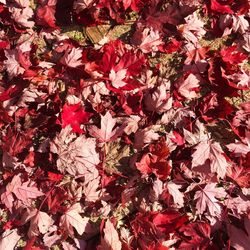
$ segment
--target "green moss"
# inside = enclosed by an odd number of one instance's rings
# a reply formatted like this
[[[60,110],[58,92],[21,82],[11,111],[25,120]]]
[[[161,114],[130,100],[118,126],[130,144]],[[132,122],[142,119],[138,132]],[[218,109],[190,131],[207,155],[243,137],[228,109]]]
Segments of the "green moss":
[[[225,98],[229,103],[238,108],[240,105],[241,104],[245,102],[250,101],[250,90],[240,90],[238,91],[239,95],[238,97],[227,97]]]
[[[21,248],[25,247],[27,243],[25,242],[27,241],[22,238],[20,239],[19,240],[17,243],[16,247],[20,247]]]
[[[62,31],[61,31],[63,35],[66,35],[73,40],[77,41],[80,45],[86,45],[86,38],[83,31],[83,27],[78,25],[71,25],[73,26],[62,27]]]
[[[61,250],[61,248],[57,245],[55,245],[51,247],[51,250]]]

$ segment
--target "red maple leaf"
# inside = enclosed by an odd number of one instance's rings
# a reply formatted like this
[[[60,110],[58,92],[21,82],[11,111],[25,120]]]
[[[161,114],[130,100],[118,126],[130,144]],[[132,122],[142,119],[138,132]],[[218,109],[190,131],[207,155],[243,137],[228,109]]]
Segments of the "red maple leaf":
[[[194,249],[192,248],[203,250],[207,249],[208,246],[210,242],[210,238],[211,228],[209,224],[202,222],[196,222],[184,226],[180,228],[180,232],[184,234],[184,237],[182,237],[183,240],[179,248],[182,249]]]
[[[37,19],[37,23],[40,25],[47,27],[55,28],[57,27],[55,21],[55,16],[57,0],[46,0],[48,1],[43,1],[43,4],[37,8],[37,13],[36,11]]]
[[[247,55],[244,54],[238,51],[237,50],[237,46],[235,45],[236,46],[231,46],[226,48],[222,50],[221,51],[220,53],[222,57],[223,61],[224,61],[231,64],[236,64],[243,63],[241,62],[247,58]]]
[[[83,108],[80,102],[79,103],[71,105],[65,104],[63,107],[62,114],[61,112],[62,127],[64,128],[68,125],[70,125],[72,128],[73,132],[82,133],[85,131],[82,129],[81,129],[80,125],[86,123],[92,115],[92,113],[86,112]]]
[[[226,14],[226,13],[229,14],[233,14],[233,12],[230,7],[229,5],[220,4],[219,2],[221,2],[216,0],[211,0],[211,10],[216,12]]]
[[[168,210],[161,213],[159,213],[154,216],[153,217],[153,222],[157,229],[162,232],[167,234],[172,232],[183,225],[188,219],[187,216],[183,216],[178,212],[172,210]]]

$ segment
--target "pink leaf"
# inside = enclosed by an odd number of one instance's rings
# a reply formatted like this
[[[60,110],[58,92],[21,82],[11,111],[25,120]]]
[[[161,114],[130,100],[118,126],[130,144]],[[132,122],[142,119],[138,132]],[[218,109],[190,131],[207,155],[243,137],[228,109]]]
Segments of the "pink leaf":
[[[33,211],[28,210],[24,215],[22,219],[22,220],[26,222],[30,221],[30,225],[28,233],[28,236],[31,238],[35,236],[38,236],[40,232],[41,233],[43,234],[47,233],[51,226],[53,225],[54,221],[47,213],[40,211],[36,209],[31,210]]]
[[[158,46],[163,45],[164,43],[162,40],[158,30],[155,31],[155,30],[147,28],[146,27],[143,31],[141,41],[139,45],[139,47],[142,51],[143,53],[147,53],[154,52],[158,51]]]
[[[184,205],[184,194],[178,189],[181,189],[181,185],[178,185],[172,182],[169,182],[167,185],[168,190],[170,194],[173,198],[175,204],[179,207],[183,207]]]
[[[45,0],[42,5],[37,8],[36,16],[37,22],[40,25],[42,25],[46,27],[56,28],[56,26],[55,21],[56,23],[55,16],[57,0]]]
[[[171,109],[173,100],[172,99],[172,98],[167,90],[169,90],[169,87],[164,84],[162,84],[158,87],[157,87],[155,91],[151,94],[146,95],[145,99],[145,103],[146,107],[149,111],[155,111],[158,113],[162,113],[170,109]]]
[[[96,151],[96,146],[95,139],[91,138],[87,138],[82,135],[77,138],[74,141],[75,135],[70,133],[71,129],[68,125],[64,130],[63,128],[59,136],[58,134],[50,146],[51,152],[58,154],[57,167],[62,173],[67,172],[73,175],[85,174],[85,180],[92,180],[98,176],[98,172],[95,166],[99,164],[100,160],[99,159],[99,155]]]
[[[118,233],[115,228],[111,221],[109,220],[107,220],[105,224],[104,231],[103,229],[104,236],[101,241],[101,245],[99,246],[98,250],[120,250],[122,249],[122,245],[120,240],[119,237]]]
[[[12,17],[15,21],[17,23],[22,26],[27,28],[31,28],[33,27],[35,23],[32,21],[28,21],[33,17],[34,13],[33,10],[29,7],[21,8],[23,9],[19,8],[12,7],[11,9],[10,7],[10,12],[12,13]]]
[[[191,73],[183,82],[178,85],[178,91],[180,94],[188,99],[192,99],[197,97],[198,96],[194,89],[199,87],[200,79],[198,75],[195,75]]]
[[[68,48],[65,53],[63,57],[61,59],[61,63],[66,66],[70,67],[75,68],[82,65],[83,64],[81,60],[82,56],[82,49],[80,48],[74,48],[70,49]]]
[[[6,191],[6,193],[5,191],[2,195],[1,193],[1,201],[7,208],[11,210],[13,206],[14,198],[11,192]]]
[[[6,68],[10,79],[11,79],[16,76],[25,72],[25,69],[19,64],[18,51],[16,50],[5,50],[5,55],[7,58],[8,59],[4,61],[4,64]]]
[[[100,142],[104,142],[113,141],[117,139],[123,132],[126,125],[127,124],[123,124],[121,127],[114,129],[114,127],[116,123],[116,119],[112,117],[112,116],[109,111],[103,116],[101,116],[101,129],[97,128],[96,126],[92,126],[89,128],[89,132],[93,137],[97,138]]]
[[[17,232],[17,229],[13,229],[11,230],[7,230],[1,235],[0,242],[0,249],[13,250],[15,247],[17,243],[21,237]]]
[[[17,197],[20,200],[26,203],[27,201],[28,203],[28,199],[35,198],[39,197],[44,195],[44,193],[38,190],[37,187],[33,186],[34,185],[28,186],[30,183],[29,181],[24,183],[20,186],[16,186],[13,191],[13,192]]]
[[[67,242],[62,242],[63,250],[76,250],[78,249],[71,244]]]
[[[203,190],[197,191],[196,192],[194,198],[196,201],[197,199],[196,207],[197,211],[199,214],[203,214],[206,210],[207,208],[211,216],[216,216],[220,215],[221,211],[221,209],[220,202],[215,198],[225,198],[226,194],[225,190],[221,187],[216,187],[216,183],[209,183],[211,184],[207,184]]]
[[[91,5],[96,1],[94,0],[78,0],[74,1],[74,8],[76,12],[76,13],[80,13],[83,10],[87,8],[91,7]]]
[[[232,27],[235,32],[237,32],[237,31],[241,33],[242,34],[243,34],[248,31],[249,31],[249,22],[245,19],[244,15],[233,15],[233,27]]]
[[[78,234],[82,235],[83,233],[87,231],[89,223],[89,219],[85,217],[83,217],[79,214],[83,211],[82,210],[80,203],[76,203],[68,209],[64,215],[61,218],[60,224],[63,226],[64,226],[70,231],[68,232],[72,231],[71,227],[74,227],[78,233]]]
[[[196,151],[192,154],[193,161],[192,159],[192,167],[195,167],[203,165],[208,160],[210,160],[210,164],[211,172],[213,173],[217,173],[218,177],[224,178],[228,165],[227,161],[223,155],[224,153],[219,143],[215,142],[207,141],[202,141],[195,147]]]
[[[85,187],[84,185],[83,192],[85,196],[85,200],[89,202],[94,202],[100,198],[100,192],[102,191],[97,191],[98,188],[99,190],[100,184],[100,178],[98,178],[91,180]]]
[[[127,70],[125,69],[121,69],[116,72],[113,68],[112,68],[109,75],[109,79],[111,80],[111,84],[116,88],[120,88],[125,86],[127,83],[122,79],[126,79],[125,78],[127,74]]]

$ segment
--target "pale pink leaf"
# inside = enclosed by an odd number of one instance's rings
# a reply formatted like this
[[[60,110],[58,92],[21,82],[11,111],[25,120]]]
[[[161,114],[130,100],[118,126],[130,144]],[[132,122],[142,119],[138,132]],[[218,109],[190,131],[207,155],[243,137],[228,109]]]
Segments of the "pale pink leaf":
[[[142,33],[142,37],[141,42],[139,46],[143,53],[147,53],[154,52],[158,51],[158,46],[164,44],[158,30],[148,29],[150,28],[145,28]]]
[[[200,77],[191,73],[183,82],[178,85],[178,92],[183,96],[190,100],[191,99],[196,98],[198,96],[194,89],[200,86]]]
[[[203,141],[198,144],[195,148],[196,150],[192,155],[193,160],[192,161],[192,167],[196,167],[199,166],[204,165],[207,160],[210,160],[210,164],[211,172],[213,173],[217,173],[218,177],[224,178],[228,165],[226,159],[223,154],[224,154],[223,150],[218,142],[212,142],[208,140],[209,141]]]
[[[35,184],[28,181],[29,182],[22,183],[20,175],[15,175],[12,179],[12,180],[6,187],[6,192],[4,192],[1,196],[1,200],[10,210],[12,207],[14,199],[12,194],[16,194],[14,195],[20,200],[26,203],[28,202],[28,199],[35,198],[39,197],[44,195],[44,193],[38,190],[34,185]]]
[[[249,151],[250,153],[250,146],[240,142],[241,141],[236,141],[235,143],[231,143],[226,146],[229,150],[229,151],[234,153],[237,156],[246,155]]]
[[[94,202],[100,198],[100,194],[101,192],[99,189],[97,192],[97,188],[98,190],[100,186],[100,178],[96,178],[96,179],[91,180],[88,184],[83,187],[83,193],[85,196],[85,200],[89,202]]]
[[[245,32],[247,33],[243,34],[243,39],[244,39],[242,47],[244,48],[242,49],[244,49],[248,52],[250,52],[250,32]]]
[[[136,132],[137,131],[139,127],[138,122],[142,119],[137,115],[131,115],[128,117],[126,117],[122,119],[121,120],[128,125],[126,127],[124,130],[124,132],[128,135],[129,135]]]
[[[13,206],[14,198],[11,192],[6,191],[6,193],[5,191],[2,195],[1,193],[1,202],[10,210],[11,210]]]
[[[121,69],[118,71],[117,72],[113,69],[111,69],[109,76],[109,78],[111,81],[112,86],[116,88],[120,88],[125,86],[127,84],[124,80],[127,74],[127,70],[125,69]]]
[[[13,250],[15,247],[17,243],[21,237],[17,232],[17,229],[13,229],[11,230],[7,229],[1,236],[0,241],[0,249],[7,250]]]
[[[115,228],[111,221],[109,220],[107,220],[105,224],[104,231],[103,229],[104,237],[102,238],[101,245],[99,248],[101,250],[120,250],[122,249],[122,245],[120,240],[119,237],[118,233]]]
[[[192,154],[192,167],[196,167],[197,166],[202,165],[207,161],[205,160],[209,159],[210,153],[210,142],[208,141],[202,141],[195,147],[196,151]]]
[[[24,183],[20,186],[16,186],[13,191],[13,192],[19,200],[20,200],[26,203],[27,201],[28,203],[28,199],[35,198],[39,197],[44,195],[44,193],[38,190],[38,188],[33,185],[29,186],[30,182],[29,181]]]
[[[76,203],[67,210],[65,214],[61,217],[61,221],[60,223],[61,225],[66,227],[69,231],[71,231],[70,227],[74,227],[78,233],[78,234],[82,235],[83,233],[87,231],[89,223],[89,219],[85,217],[82,217],[80,214],[82,211],[80,203]]]
[[[31,238],[37,236],[41,233],[43,234],[47,233],[50,228],[53,224],[54,220],[46,213],[38,210],[36,209],[32,209],[34,210],[27,210],[25,214],[23,215],[22,220],[22,221],[26,223],[26,222],[30,221],[30,225],[28,233],[28,236]]]
[[[34,13],[32,9],[30,7],[20,8],[10,7],[9,9],[12,14],[11,16],[14,20],[15,22],[24,27],[28,28],[32,28],[34,25],[35,24],[34,21],[29,21],[29,19],[33,17]]]
[[[243,88],[249,88],[250,86],[250,78],[249,73],[248,73],[243,70],[241,72],[232,74],[233,75],[226,75],[226,77],[234,82],[238,87]]]
[[[239,216],[243,214],[247,214],[250,209],[250,200],[249,200],[245,197],[242,194],[242,198],[241,196],[233,198],[230,198],[225,202],[227,209],[231,209],[233,213],[235,216]]]
[[[194,198],[196,201],[197,199],[196,205],[197,213],[199,214],[203,214],[207,209],[211,216],[219,216],[221,213],[221,209],[220,202],[215,198],[225,198],[226,194],[225,190],[221,187],[216,187],[216,183],[210,183],[205,186],[203,190],[196,191]]]
[[[233,24],[232,28],[234,32],[238,32],[242,34],[243,34],[248,31],[249,31],[249,23],[247,19],[246,20],[244,15],[233,15]]]
[[[66,66],[70,67],[75,68],[82,65],[83,64],[81,60],[82,56],[82,49],[80,48],[74,48],[70,49],[68,48],[65,53],[61,60],[61,63]]]
[[[196,12],[193,13],[185,18],[186,24],[185,23],[182,29],[182,33],[186,40],[195,44],[198,42],[198,38],[200,38],[204,36],[206,32],[203,27],[204,27],[204,22],[198,18],[198,16]]]
[[[55,138],[51,143],[50,148],[51,152],[58,154],[57,168],[63,173],[67,172],[73,175],[84,175],[85,179],[89,180],[94,179],[99,175],[97,170],[95,166],[99,164],[100,160],[99,159],[99,155],[96,150],[96,144],[95,139],[91,138],[86,138],[83,134],[75,139],[75,134],[71,133],[71,129],[69,125],[63,129],[61,131]]]
[[[29,7],[30,3],[30,1],[28,0],[13,0],[20,6],[18,7],[26,8],[24,7]]]
[[[60,238],[61,240],[61,236],[57,234],[57,226],[53,225],[49,228],[49,229],[47,233],[43,236],[43,241],[46,247],[52,248],[50,247],[55,244]]]
[[[154,201],[158,201],[161,194],[162,194],[163,190],[163,182],[159,179],[157,178],[154,182],[151,190],[150,191],[150,195],[149,193],[150,200],[154,202]]]
[[[62,244],[63,250],[76,250],[78,249],[71,244],[67,242],[62,242]]]
[[[114,129],[117,120],[114,118],[112,116],[109,111],[103,116],[101,116],[101,129],[100,129],[95,126],[91,126],[89,129],[89,134],[96,138],[101,142],[107,142],[115,140],[122,134],[126,126],[126,124],[123,124],[121,127]]]
[[[22,181],[20,175],[16,175],[11,179],[13,180],[9,183],[8,184],[6,187],[7,192],[13,192],[16,187],[18,187],[22,185]]]
[[[168,190],[170,194],[173,198],[174,202],[177,206],[178,207],[183,207],[184,205],[184,194],[178,189],[181,189],[182,186],[180,185],[178,185],[172,182],[168,182],[167,185]]]
[[[138,130],[135,134],[134,147],[136,148],[140,148],[144,146],[144,144],[148,144],[155,140],[158,140],[159,138],[160,137],[158,133],[154,132],[154,131],[152,127],[148,127],[148,128],[142,130]]]
[[[164,84],[162,84],[158,87],[157,87],[155,91],[151,94],[146,95],[145,102],[145,103],[147,110],[151,111],[155,111],[158,113],[162,113],[172,108],[172,96],[171,98],[169,92],[167,92],[168,89],[166,85]]]
[[[225,175],[227,170],[228,164],[225,157],[223,155],[224,153],[219,143],[215,142],[211,144],[210,151],[210,164],[211,170],[213,173],[217,173],[218,177],[224,178]]]
[[[203,123],[202,123],[198,120],[197,119],[196,126],[193,132],[187,131],[189,130],[183,129],[184,138],[188,143],[189,144],[193,146],[202,141],[206,141],[210,138],[208,138],[208,134]]]
[[[10,79],[11,79],[16,76],[25,72],[25,69],[21,67],[18,61],[18,54],[17,50],[5,50],[5,55],[7,58],[8,59],[4,61],[4,64],[6,68]]]
[[[32,218],[32,223],[37,224],[38,228],[40,232],[40,233],[44,234],[48,231],[50,227],[53,223],[54,222],[52,218],[46,213],[44,212],[38,211],[38,212],[35,218],[33,220]]]

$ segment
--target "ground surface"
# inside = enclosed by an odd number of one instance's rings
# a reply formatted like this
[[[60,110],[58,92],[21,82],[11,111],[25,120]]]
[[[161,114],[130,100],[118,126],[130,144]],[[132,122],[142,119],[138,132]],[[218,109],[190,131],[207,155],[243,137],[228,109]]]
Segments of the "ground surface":
[[[218,0],[202,1],[120,0],[56,0],[31,1],[25,0],[0,1],[0,74],[0,125],[1,129],[0,222],[1,229],[0,249],[106,250],[229,249],[248,249],[250,229],[250,75],[249,57],[250,47],[250,14],[248,1],[226,1]]]

